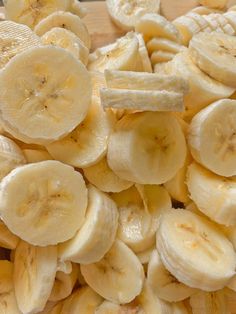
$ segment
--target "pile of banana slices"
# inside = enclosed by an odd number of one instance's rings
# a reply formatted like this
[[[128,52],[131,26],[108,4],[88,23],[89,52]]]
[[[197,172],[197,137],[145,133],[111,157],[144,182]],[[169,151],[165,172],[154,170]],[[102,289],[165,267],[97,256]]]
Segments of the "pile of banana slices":
[[[171,22],[160,14],[160,0],[107,0],[107,8],[113,22],[128,33],[114,42],[91,51],[91,38],[83,18],[88,11],[76,0],[4,0],[6,19],[0,23],[0,314],[234,314],[236,310],[236,7],[227,7],[227,0],[199,0],[199,6]]]

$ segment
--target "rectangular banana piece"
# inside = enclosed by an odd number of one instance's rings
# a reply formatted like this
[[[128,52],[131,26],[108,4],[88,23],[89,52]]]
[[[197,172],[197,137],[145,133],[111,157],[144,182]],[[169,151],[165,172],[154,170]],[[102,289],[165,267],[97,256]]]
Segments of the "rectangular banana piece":
[[[188,91],[188,85],[187,81],[180,77],[175,75],[166,75],[154,73],[135,72],[127,71],[121,71],[105,70],[105,76],[107,87],[112,88],[118,89],[137,90],[150,90],[159,91],[163,90],[186,94]]]
[[[156,91],[139,90],[119,89],[102,88],[100,91],[101,103],[104,108],[127,109],[133,110],[148,111],[165,111],[184,112],[183,93],[179,93],[168,91]]]

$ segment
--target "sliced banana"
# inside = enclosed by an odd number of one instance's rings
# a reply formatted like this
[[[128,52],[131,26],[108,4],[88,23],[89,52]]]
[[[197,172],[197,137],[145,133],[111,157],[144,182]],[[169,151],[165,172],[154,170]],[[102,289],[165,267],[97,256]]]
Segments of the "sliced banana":
[[[236,12],[234,11],[229,11],[225,13],[224,12],[224,16],[227,20],[234,30],[236,33]]]
[[[208,14],[210,15],[203,16],[207,22],[212,31],[215,32],[222,33],[223,31],[218,21],[214,15],[215,14]]]
[[[11,250],[15,250],[17,245],[19,241],[19,239],[17,236],[10,232],[10,231],[5,224],[1,221],[0,222],[0,247],[3,248],[9,249]]]
[[[24,149],[22,150],[26,159],[27,163],[33,163],[43,161],[49,160],[53,160],[53,158],[46,150],[30,149]]]
[[[126,1],[118,0],[107,0],[106,2],[108,11],[113,21],[121,28],[125,30],[133,30],[136,25],[139,21],[142,16],[148,13],[158,13],[160,10],[160,0],[147,0],[143,1],[135,0],[134,1],[130,0],[124,0]]]
[[[147,281],[154,292],[158,297],[166,301],[171,302],[178,302],[186,299],[196,292],[197,290],[187,286],[179,281],[173,276],[169,272],[162,263],[161,259],[157,250],[154,250],[151,255],[148,265],[147,276]]]
[[[115,193],[120,192],[127,189],[133,185],[133,183],[129,181],[124,180],[119,177],[109,168],[106,157],[103,158],[103,159],[94,165],[83,169],[83,171],[84,175],[88,181],[94,185],[99,189],[104,192],[111,192]]]
[[[100,88],[106,87],[106,82],[105,80],[104,73],[96,71],[91,71],[88,73],[90,73],[92,84],[92,95],[97,99],[101,98],[100,97]]]
[[[73,14],[69,12],[58,11],[53,13],[42,20],[38,23],[34,29],[35,33],[39,36],[43,35],[50,30],[55,27],[60,27],[68,30],[75,34],[83,43],[89,50],[91,46],[91,40],[86,26],[78,16]]]
[[[149,41],[147,43],[147,47],[149,54],[151,54],[156,51],[160,51],[158,50],[174,53],[178,53],[185,48],[185,47],[175,41],[164,38],[155,38],[157,37],[153,38]]]
[[[164,17],[158,14],[150,13],[151,14],[146,14],[140,18],[135,27],[135,30],[140,33],[142,33],[146,42],[150,40],[151,38],[156,37],[161,37],[166,38],[172,40],[176,42],[180,42],[181,38],[179,32],[173,24]]]
[[[49,246],[44,248],[33,246],[21,240],[16,249],[14,263],[14,288],[19,309],[24,313],[36,313],[43,310],[50,295],[53,285],[56,273],[57,263],[57,246]]]
[[[137,295],[139,295],[142,289],[144,278],[144,271],[142,266],[136,255],[122,242],[120,240],[116,240],[111,248],[105,256],[97,263],[86,265],[81,265],[81,272],[85,280],[92,289],[107,300],[120,304],[131,302]]]
[[[0,68],[2,68],[8,63],[11,58],[20,53],[32,47],[39,46],[41,43],[40,39],[30,28],[25,25],[19,24],[12,21],[2,21],[0,24]]]
[[[173,59],[175,55],[174,53],[160,50],[159,51],[155,51],[152,53],[150,58],[151,60],[152,65],[155,65],[156,63],[167,62]]]
[[[22,314],[22,313],[18,307],[18,306],[15,295],[14,290],[9,291],[11,292],[5,293],[0,295],[0,313],[3,314]]]
[[[164,212],[171,208],[171,200],[166,190],[162,186],[149,185],[145,186],[132,187],[129,189],[112,195],[113,200],[116,202],[119,212],[119,223],[117,235],[118,238],[129,246],[134,252],[139,253],[152,247],[155,243],[155,235],[158,227],[159,219],[163,212]]]
[[[76,235],[70,240],[59,245],[59,258],[63,260],[69,260],[73,262],[84,264],[91,264],[100,261],[109,250],[114,242],[118,225],[118,213],[116,205],[107,195],[92,186],[89,186],[88,193],[88,207],[86,213],[85,221],[83,225]]]
[[[72,0],[69,2],[73,1],[72,2],[70,6],[70,12],[72,12],[72,13],[77,15],[81,18],[85,17],[87,15],[88,11],[88,9],[84,6],[83,5],[79,0]]]
[[[228,1],[226,0],[201,0],[197,1],[202,5],[207,7],[217,9],[221,9],[225,8]]]
[[[63,28],[58,27],[54,27],[43,35],[41,38],[41,42],[45,45],[52,45],[63,48],[69,51],[70,52],[78,59],[84,64],[87,65],[88,61],[89,51],[88,49],[83,43],[75,34],[68,30]]]
[[[21,24],[25,24],[32,28],[41,20],[52,13],[59,10],[65,11],[69,8],[70,0],[52,0],[48,1],[28,0],[3,0],[4,4],[6,13],[6,18],[12,20]]]
[[[75,167],[82,168],[88,167],[94,165],[104,157],[107,151],[108,140],[113,128],[114,118],[114,114],[104,111],[99,102],[99,99],[93,97],[91,107],[90,105],[89,111],[84,121],[67,136],[46,146],[50,154],[56,159]]]
[[[44,162],[30,164],[16,168],[1,181],[1,188],[0,195],[1,203],[0,210],[2,219],[10,230],[24,240],[35,245],[45,246],[65,241],[73,237],[84,221],[85,212],[87,204],[87,190],[82,176],[71,167],[56,161],[42,161]],[[58,226],[63,226],[63,229],[58,229]]]
[[[236,73],[235,58],[236,52],[235,48],[236,42],[236,37],[225,34],[213,33],[200,33],[192,39],[189,46],[189,50],[191,57],[194,61],[197,66],[206,73],[210,76],[219,81],[229,86],[236,87]]]
[[[206,20],[202,15],[192,12],[189,12],[185,15],[188,17],[189,17],[200,26],[201,30],[201,31],[205,31],[209,26],[208,22]]]
[[[124,116],[116,125],[116,130],[110,137],[108,145],[108,165],[119,177],[136,183],[145,184],[161,184],[166,182],[171,179],[184,164],[186,153],[186,145],[184,136],[180,126],[176,118],[168,113],[160,112],[145,112],[141,113],[136,113]]]
[[[198,6],[194,8],[189,12],[191,12],[201,15],[207,15],[213,13],[223,13],[224,11],[222,10],[211,8],[210,7],[201,5],[202,6]]]
[[[220,230],[213,223],[202,217],[188,211],[181,209],[173,209],[162,215],[157,235],[157,246],[163,263],[170,273],[181,282],[191,287],[201,289],[207,291],[214,291],[223,288],[235,274],[236,254],[231,243]]]
[[[7,293],[13,290],[13,263],[7,260],[0,260],[0,295],[3,294]],[[1,314],[1,310],[0,312]]]
[[[136,33],[137,38],[139,43],[139,50],[140,64],[141,71],[146,72],[152,73],[152,67],[148,53],[145,42],[144,43],[143,35],[139,33]]]
[[[201,31],[201,26],[194,20],[190,17],[186,15],[187,16],[181,16],[174,20],[173,23],[173,24],[181,35],[181,43],[186,46],[188,46],[189,42],[193,36]]]

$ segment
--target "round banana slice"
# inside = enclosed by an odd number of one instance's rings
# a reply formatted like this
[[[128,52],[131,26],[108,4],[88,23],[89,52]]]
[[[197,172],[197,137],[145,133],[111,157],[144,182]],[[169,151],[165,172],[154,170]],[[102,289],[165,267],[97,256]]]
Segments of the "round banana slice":
[[[193,163],[188,169],[187,181],[188,189],[190,194],[190,198],[195,202],[199,209],[201,211],[212,219],[220,224],[223,224],[228,226],[236,224],[236,180],[234,177],[230,178],[223,178],[213,173],[197,164]]]
[[[69,8],[70,0],[52,0],[48,1],[28,0],[3,0],[7,19],[12,20],[21,24],[25,24],[32,28],[41,20],[52,13],[59,10],[65,11]]]
[[[59,245],[59,258],[62,260],[69,260],[76,263],[89,264],[97,262],[102,259],[104,255],[108,252],[114,242],[118,225],[118,211],[116,205],[112,199],[111,199],[105,194],[92,186],[89,186],[88,191],[88,206],[84,223],[81,228],[72,239]]]
[[[144,271],[142,265],[135,254],[123,242],[116,240],[111,248],[105,256],[97,263],[86,265],[81,265],[81,272],[85,280],[91,288],[104,298],[109,301],[120,304],[131,302],[141,292],[144,280]]]
[[[20,53],[32,47],[39,46],[41,43],[40,39],[30,28],[25,25],[19,24],[12,21],[2,21],[0,24],[0,68],[3,68],[8,62],[11,58]]]
[[[162,262],[169,272],[181,282],[191,287],[201,289],[207,291],[214,291],[223,288],[227,283],[235,274],[236,254],[231,243],[220,230],[213,223],[202,217],[182,209],[173,209],[162,215],[157,235],[157,243],[158,249]]]
[[[43,310],[50,295],[55,278],[57,265],[57,246],[39,247],[33,246],[23,241],[21,241],[17,247],[15,252],[14,267],[14,288],[18,305],[22,313],[36,313]]]
[[[151,55],[151,59],[150,57],[152,65],[155,65],[157,63],[167,62],[173,59],[175,55],[176,54],[169,52],[160,50],[158,51],[154,51]]]
[[[35,245],[44,246],[54,244],[65,241],[73,237],[84,221],[85,212],[87,204],[87,190],[83,179],[80,173],[75,171],[72,167],[63,164],[57,161],[44,161],[39,163],[30,164],[16,168],[2,180],[0,196],[1,202],[0,210],[2,219],[10,230],[24,240]],[[61,230],[58,226],[64,226]]]
[[[3,294],[0,295],[0,313],[9,314],[22,314],[22,313],[18,307],[18,306],[15,295],[14,290],[11,290],[10,292]]]
[[[192,58],[196,65],[202,70],[210,76],[226,85],[236,88],[236,64],[235,60],[236,56],[236,38],[233,36],[217,33],[200,33],[191,40],[189,47],[189,51]]]
[[[160,10],[160,0],[147,0],[143,1],[135,0],[125,0],[127,1],[119,0],[107,0],[106,2],[109,14],[114,22],[121,28],[125,30],[133,30],[136,25],[139,21],[142,16],[148,13],[158,13]]]
[[[204,17],[212,31],[220,33],[223,33],[223,31],[218,21],[214,15],[215,14],[209,14],[211,15],[204,16]]]
[[[87,65],[88,62],[89,50],[77,36],[69,30],[57,27],[54,27],[49,31],[44,34],[41,38],[41,42],[45,45],[52,45],[63,48],[67,50],[73,54],[76,58],[80,60],[83,64]]]
[[[156,51],[160,51],[158,50],[174,53],[178,53],[183,49],[187,47],[183,46],[180,44],[168,39],[162,38],[152,38],[151,40],[147,42],[147,47],[149,54],[151,54]]]
[[[189,12],[185,15],[188,17],[189,17],[200,26],[201,30],[201,31],[205,31],[205,29],[209,26],[207,21],[206,20],[202,15],[192,12]]]
[[[201,31],[201,26],[194,20],[190,17],[186,15],[187,16],[181,16],[174,20],[173,23],[173,24],[179,32],[181,36],[181,43],[187,47],[189,42],[193,36]]]
[[[236,100],[224,99],[215,102],[202,110],[195,116],[191,122],[189,130],[189,136],[188,138],[191,152],[195,160],[203,165],[210,170],[219,175],[229,177],[236,175],[236,156],[235,152],[236,148],[236,128],[235,124],[236,114]]]
[[[198,1],[201,5],[211,8],[221,9],[225,8],[228,1],[226,0],[200,0]]]
[[[181,38],[179,32],[173,24],[164,17],[158,14],[153,14],[149,13],[151,14],[145,14],[137,23],[135,27],[135,30],[140,33],[142,33],[146,42],[150,40],[151,38],[155,37],[159,38],[160,37],[166,38],[172,40],[176,42],[180,42]]]
[[[59,27],[70,31],[76,35],[83,43],[89,50],[91,46],[91,40],[86,26],[78,16],[73,14],[69,12],[58,11],[53,13],[42,20],[37,24],[34,30],[38,36],[42,36],[43,35],[50,30],[55,27]]]
[[[171,179],[184,164],[186,156],[186,145],[184,135],[178,122],[174,116],[164,112],[141,112],[127,115],[117,122],[115,132],[111,134],[108,145],[108,165],[117,175],[123,179],[133,182],[143,184],[161,184],[166,182]]]
[[[229,11],[225,13],[224,12],[224,16],[232,27],[233,27],[233,28],[236,33],[236,12],[234,11]]]
[[[68,52],[61,48],[46,46],[32,48],[18,55],[11,60],[1,72],[0,77],[0,92],[1,103],[0,107],[1,115],[5,129],[15,137],[28,143],[45,144],[56,140],[66,135],[74,129],[86,116],[90,102],[91,92],[90,77],[84,65],[78,60],[78,61]]]

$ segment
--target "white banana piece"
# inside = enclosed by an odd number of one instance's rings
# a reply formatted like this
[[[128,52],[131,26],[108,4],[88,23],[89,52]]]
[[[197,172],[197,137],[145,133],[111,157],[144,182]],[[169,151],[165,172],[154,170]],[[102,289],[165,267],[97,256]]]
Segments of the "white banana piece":
[[[0,295],[0,313],[3,314],[21,314],[23,313],[19,310],[15,295],[14,290],[9,291],[11,292],[5,293]]]
[[[24,149],[22,150],[26,159],[27,163],[33,163],[43,161],[49,160],[53,160],[53,158],[46,150],[30,149]]]
[[[158,297],[166,301],[171,302],[178,302],[184,300],[188,298],[197,291],[196,289],[189,287],[184,284],[180,282],[173,276],[169,272],[162,263],[161,259],[157,250],[154,250],[151,255],[148,265],[147,274],[147,281],[153,291],[156,295]]]
[[[124,243],[119,240],[116,240],[111,248],[105,256],[97,263],[86,265],[81,265],[81,272],[85,280],[90,287],[100,295],[107,300],[113,302],[120,304],[131,302],[141,292],[144,280],[144,271],[142,265],[136,255]]]
[[[74,129],[77,125],[83,121],[87,113],[91,97],[91,89],[90,78],[88,72],[82,63],[74,58],[70,53],[61,48],[49,46],[30,48],[29,49],[13,58],[5,67],[1,72],[0,78],[1,84],[0,90],[1,94],[1,119],[5,130],[15,137],[26,142],[39,144],[52,142],[66,135]]]
[[[113,200],[116,202],[119,212],[119,223],[117,235],[118,238],[129,246],[134,252],[139,253],[152,247],[155,243],[155,235],[158,227],[159,219],[163,212],[164,212],[171,208],[171,200],[166,190],[162,186],[148,185],[146,186],[140,186],[132,187],[129,189],[112,195]]]
[[[199,4],[200,4],[207,7],[215,9],[224,9],[226,6],[228,1],[226,0],[198,0]]]
[[[195,36],[191,41],[189,47],[189,52],[195,64],[203,71],[213,78],[221,82],[226,85],[236,88],[236,66],[234,66],[235,60],[235,51],[236,40],[235,36],[231,36],[226,34],[214,33],[200,33]]]
[[[161,257],[162,262],[169,272],[181,282],[191,287],[207,291],[215,291],[224,287],[235,274],[236,254],[231,243],[226,237],[221,230],[208,220],[191,212],[181,209],[173,209],[162,215],[157,235],[157,243],[158,251]]]
[[[153,38],[149,41],[147,43],[147,47],[149,54],[151,54],[156,51],[160,51],[158,50],[174,53],[178,53],[182,50],[187,48],[186,47],[172,40],[164,38],[155,38],[157,37]]]
[[[39,36],[41,36],[53,28],[58,27],[69,30],[70,31],[76,35],[83,43],[89,50],[91,46],[91,40],[86,26],[80,18],[76,15],[69,12],[59,11],[53,13],[42,20],[38,23],[34,29],[35,33]]]
[[[25,25],[19,24],[12,21],[2,21],[0,24],[0,35],[1,39],[0,46],[0,68],[2,68],[8,63],[11,58],[20,53],[32,47],[39,46],[41,43],[40,39],[30,28]]]
[[[161,62],[163,63],[158,63],[154,65],[154,73],[162,74],[166,75],[164,74],[167,74],[166,69],[167,64],[168,66],[168,62]]]
[[[108,11],[113,21],[121,28],[125,30],[133,30],[136,25],[139,21],[142,16],[148,13],[158,13],[160,10],[160,0],[140,0],[142,1],[137,0],[131,1],[133,0],[124,0],[126,1],[118,0],[107,0],[106,3]]]
[[[43,35],[41,38],[41,42],[45,45],[52,45],[66,49],[74,55],[76,59],[80,60],[84,65],[87,65],[88,61],[89,51],[88,49],[79,38],[73,33],[70,30],[58,27],[54,27]]]
[[[105,112],[101,106],[98,98],[93,97],[88,113],[84,121],[67,136],[46,146],[49,153],[56,159],[78,168],[85,168],[93,165],[100,161],[106,154],[107,150],[109,136],[112,133],[114,121],[114,115],[110,112]]]
[[[0,210],[2,219],[10,230],[24,240],[34,245],[45,246],[66,241],[74,236],[84,222],[85,213],[87,205],[87,190],[82,175],[71,167],[56,161],[42,161],[42,162],[30,164],[16,168],[1,181],[0,192],[1,206]],[[57,226],[64,226],[60,231]]]
[[[15,252],[14,267],[14,288],[18,305],[22,313],[27,314],[36,313],[43,310],[50,295],[53,285],[56,273],[57,263],[57,246],[39,247],[33,246],[23,241],[21,241],[18,245]]]
[[[174,116],[164,112],[144,112],[125,115],[116,125],[116,130],[110,137],[108,145],[108,165],[119,177],[136,183],[145,184],[162,184],[171,179],[184,164],[186,156],[186,145],[185,138],[177,119]]]
[[[1,221],[0,222],[0,247],[3,248],[9,249],[11,250],[15,250],[17,245],[19,241],[19,238],[11,232],[10,231],[5,224]]]
[[[84,6],[83,5],[79,0],[69,0],[72,1],[70,5],[70,9],[69,9],[71,13],[72,13],[79,16],[81,18],[85,17],[87,15],[88,11],[88,9]]]
[[[151,55],[150,59],[153,66],[157,63],[167,62],[173,59],[175,55],[174,53],[160,50],[158,51],[154,51]]]
[[[13,263],[7,260],[0,260],[0,295],[11,291],[14,289],[13,284]],[[1,314],[1,310],[0,312]]]
[[[181,43],[186,46],[188,46],[189,42],[193,36],[201,31],[202,29],[200,25],[190,17],[184,15],[177,18],[173,21],[173,24],[181,35]]]
[[[115,239],[118,225],[118,211],[115,203],[109,196],[92,186],[89,186],[88,191],[88,206],[84,223],[83,225],[76,235],[70,240],[59,245],[59,258],[62,260],[69,260],[76,263],[87,264],[95,263],[102,259],[111,247]]]
[[[52,13],[59,10],[65,11],[69,9],[70,4],[71,0],[53,0],[49,1],[27,0],[5,0],[3,1],[6,13],[6,18],[19,23],[27,25],[32,29],[41,20]]]
[[[136,33],[137,38],[139,43],[139,47],[138,52],[139,50],[140,64],[140,71],[152,73],[152,67],[148,53],[145,42],[144,43],[143,35],[139,33]]]

